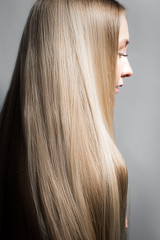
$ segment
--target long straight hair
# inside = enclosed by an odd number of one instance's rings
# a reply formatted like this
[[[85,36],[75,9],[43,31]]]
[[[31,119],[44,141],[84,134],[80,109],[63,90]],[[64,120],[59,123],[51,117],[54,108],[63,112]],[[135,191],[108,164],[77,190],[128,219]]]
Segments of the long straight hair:
[[[11,82],[0,116],[0,233],[1,239],[19,239],[88,240],[117,240],[124,239],[125,233],[125,219],[127,199],[128,177],[127,168],[123,158],[115,144],[113,124],[116,67],[119,32],[122,17],[125,13],[124,7],[114,0],[38,0],[32,7],[25,25]]]

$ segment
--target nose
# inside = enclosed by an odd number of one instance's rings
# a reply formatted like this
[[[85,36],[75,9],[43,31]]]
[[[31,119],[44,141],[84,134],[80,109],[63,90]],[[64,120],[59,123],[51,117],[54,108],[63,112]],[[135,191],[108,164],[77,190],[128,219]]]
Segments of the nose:
[[[129,63],[128,59],[126,59],[126,60],[123,67],[121,75],[121,77],[125,78],[123,77],[129,77],[133,75],[133,71]]]

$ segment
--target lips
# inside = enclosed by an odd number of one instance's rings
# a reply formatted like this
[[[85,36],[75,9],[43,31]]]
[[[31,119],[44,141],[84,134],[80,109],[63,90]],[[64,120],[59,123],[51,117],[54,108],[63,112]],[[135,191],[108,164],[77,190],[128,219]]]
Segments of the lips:
[[[118,92],[119,94],[119,89],[118,88],[123,86],[123,84],[118,84],[120,85],[117,85],[115,90],[117,94]]]

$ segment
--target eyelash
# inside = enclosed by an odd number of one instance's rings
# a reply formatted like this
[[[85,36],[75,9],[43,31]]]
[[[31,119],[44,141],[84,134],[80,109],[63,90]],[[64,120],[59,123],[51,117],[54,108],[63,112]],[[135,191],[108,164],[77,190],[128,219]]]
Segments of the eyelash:
[[[119,57],[128,57],[128,54],[118,53]]]

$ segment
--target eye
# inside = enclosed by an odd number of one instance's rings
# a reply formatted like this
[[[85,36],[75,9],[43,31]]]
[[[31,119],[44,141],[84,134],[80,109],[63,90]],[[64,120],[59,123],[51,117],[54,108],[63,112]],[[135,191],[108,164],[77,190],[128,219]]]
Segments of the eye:
[[[128,54],[120,53],[118,53],[118,54],[120,58],[123,57],[128,57]]]

